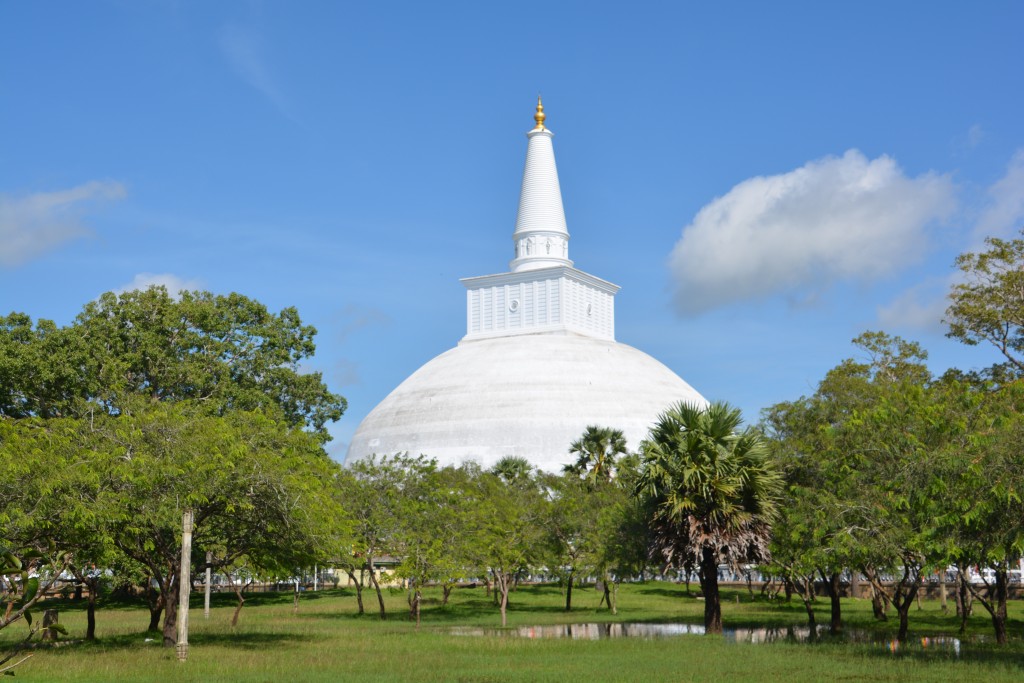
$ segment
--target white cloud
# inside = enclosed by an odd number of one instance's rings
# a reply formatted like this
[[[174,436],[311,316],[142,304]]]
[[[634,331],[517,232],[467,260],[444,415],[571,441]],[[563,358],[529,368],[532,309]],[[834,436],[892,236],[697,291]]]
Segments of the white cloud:
[[[967,133],[966,141],[967,145],[970,149],[976,148],[986,136],[984,129],[979,124],[975,124],[970,127]]]
[[[1024,149],[1018,149],[1008,164],[1006,174],[988,189],[988,201],[981,213],[975,227],[975,235],[980,239],[987,237],[1005,237],[1024,228]]]
[[[136,275],[131,282],[113,290],[117,294],[135,290],[145,290],[152,286],[164,286],[168,292],[173,298],[177,299],[182,291],[188,291],[203,289],[202,281],[195,279],[184,279],[170,273],[157,274],[144,272]]]
[[[288,103],[271,72],[265,57],[261,35],[254,29],[230,23],[221,30],[219,44],[231,67],[243,80],[270,100],[286,116],[293,119]]]
[[[1016,237],[1019,230],[1024,228],[1024,149],[1019,149],[1011,158],[1004,176],[989,187],[986,193],[987,199],[979,214],[973,230],[974,243],[963,251],[979,252],[987,248],[983,242],[984,237]],[[879,322],[885,327],[914,329],[926,332],[941,332],[946,330],[943,321],[949,303],[948,295],[953,286],[964,281],[964,275],[959,271],[954,271],[944,278],[933,278],[918,284],[903,292],[887,305],[878,309]]]
[[[839,279],[870,280],[893,272],[920,258],[928,242],[927,227],[949,215],[956,206],[955,189],[949,176],[930,173],[914,178],[907,177],[890,156],[869,160],[856,149],[842,155],[813,161],[786,174],[748,179],[702,208],[684,231],[669,260],[675,284],[674,298],[678,312],[690,314],[745,300],[762,299],[781,292],[797,300],[812,300]]]
[[[354,361],[344,358],[335,361],[332,379],[338,387],[345,387],[362,384],[362,380],[359,370],[359,364]]]
[[[92,181],[73,188],[51,192],[42,192],[20,197],[0,193],[0,266],[13,267],[25,262],[72,239],[89,234],[89,229],[82,223],[81,215],[92,201],[123,199],[127,194],[125,187],[120,183],[113,181]]]
[[[878,309],[878,320],[883,329],[908,330],[938,334],[946,330],[943,322],[948,304],[947,296],[953,285],[961,280],[957,272],[947,277],[929,279],[906,290],[888,304]]]
[[[368,327],[390,325],[391,321],[390,317],[382,310],[357,304],[347,304],[344,308],[337,312],[335,317],[340,326],[336,337],[339,342],[345,342],[354,333]]]

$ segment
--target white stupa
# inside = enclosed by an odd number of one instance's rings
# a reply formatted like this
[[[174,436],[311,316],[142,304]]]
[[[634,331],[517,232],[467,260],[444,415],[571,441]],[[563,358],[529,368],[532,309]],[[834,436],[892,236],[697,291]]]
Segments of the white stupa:
[[[392,391],[360,424],[350,444],[345,461],[402,452],[432,456],[443,465],[475,460],[486,468],[507,455],[521,456],[542,469],[554,471],[574,459],[567,451],[589,424],[622,429],[630,449],[637,447],[658,415],[669,405],[681,400],[706,405],[706,399],[664,365],[641,351],[614,340],[614,296],[620,287],[574,268],[567,251],[569,242],[552,143],[553,133],[545,127],[543,106],[538,98],[535,127],[530,132],[517,221],[513,235],[515,257],[506,273],[462,279],[467,289],[467,332],[457,346],[429,361]]]

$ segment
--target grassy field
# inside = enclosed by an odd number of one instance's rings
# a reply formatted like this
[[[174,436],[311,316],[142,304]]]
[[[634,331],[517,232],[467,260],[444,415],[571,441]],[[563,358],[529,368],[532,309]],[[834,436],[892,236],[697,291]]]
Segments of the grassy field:
[[[1011,603],[1011,645],[1000,649],[988,642],[965,642],[958,659],[949,649],[914,649],[892,653],[883,642],[843,643],[825,637],[814,644],[783,642],[764,644],[738,643],[722,637],[688,635],[657,639],[622,638],[591,641],[564,638],[537,640],[521,637],[452,635],[456,626],[497,627],[500,617],[481,588],[456,590],[448,607],[440,607],[437,595],[428,592],[420,630],[408,620],[404,592],[388,594],[389,619],[382,621],[373,615],[357,616],[354,593],[344,590],[303,594],[297,614],[293,612],[290,594],[253,594],[249,599],[236,629],[229,627],[234,595],[218,594],[209,621],[202,618],[201,595],[196,595],[190,615],[190,657],[186,663],[177,663],[173,650],[147,640],[148,611],[137,605],[105,604],[98,613],[96,643],[73,642],[56,648],[40,649],[18,669],[16,681],[249,681],[558,681],[824,681],[1019,681],[1024,675],[1024,610],[1019,602]],[[597,608],[600,595],[592,590],[576,590],[572,613],[562,611],[563,598],[558,586],[522,586],[512,597],[508,626],[593,622],[701,622],[703,605],[677,585],[653,582],[621,588],[617,618]],[[725,627],[804,625],[803,607],[796,601],[788,605],[750,599],[746,592],[724,592]],[[919,635],[955,634],[958,625],[954,615],[943,615],[936,602],[927,602],[911,612],[912,633]],[[843,605],[846,626],[872,632],[882,641],[895,630],[895,623],[875,624],[867,600],[846,600]],[[81,604],[56,601],[71,641],[84,635],[85,615]],[[979,605],[969,632],[986,637],[992,629]],[[20,624],[0,632],[0,642],[8,643],[25,628]],[[819,603],[819,623],[828,622],[828,601]],[[376,607],[375,599],[367,593],[367,608]]]

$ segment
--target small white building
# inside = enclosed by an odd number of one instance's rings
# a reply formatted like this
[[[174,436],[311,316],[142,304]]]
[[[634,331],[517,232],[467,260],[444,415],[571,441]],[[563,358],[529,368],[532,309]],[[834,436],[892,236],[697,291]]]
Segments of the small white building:
[[[679,400],[706,405],[707,400],[665,366],[640,350],[614,341],[614,297],[620,287],[575,268],[569,257],[569,240],[552,144],[553,133],[546,128],[542,102],[538,101],[534,128],[527,133],[528,147],[509,272],[463,279],[467,292],[467,331],[456,347],[429,361],[392,391],[360,424],[349,447],[345,461],[401,452],[434,457],[443,465],[475,460],[487,468],[506,455],[522,456],[543,470],[554,471],[574,459],[567,451],[589,424],[623,430],[630,449],[635,449],[661,411]]]

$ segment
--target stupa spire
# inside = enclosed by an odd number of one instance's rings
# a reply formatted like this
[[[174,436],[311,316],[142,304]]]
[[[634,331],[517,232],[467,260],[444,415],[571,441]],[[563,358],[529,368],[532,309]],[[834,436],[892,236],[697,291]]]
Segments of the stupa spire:
[[[534,116],[536,126],[527,133],[528,143],[517,221],[513,236],[515,257],[509,265],[512,272],[572,264],[568,257],[568,247],[569,235],[566,224],[552,142],[554,134],[545,125],[546,116],[541,98],[538,97],[536,112]]]

